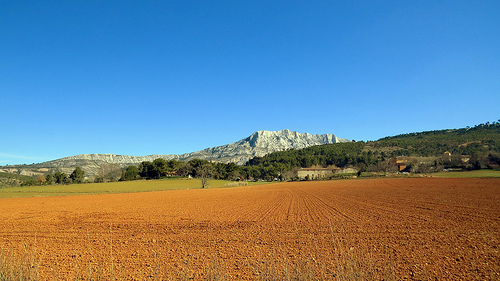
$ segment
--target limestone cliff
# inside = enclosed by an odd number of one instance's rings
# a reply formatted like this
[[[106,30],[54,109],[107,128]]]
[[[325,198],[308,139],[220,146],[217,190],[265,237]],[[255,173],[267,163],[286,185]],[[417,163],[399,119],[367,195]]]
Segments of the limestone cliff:
[[[237,142],[226,145],[206,149],[196,152],[180,155],[180,159],[187,160],[195,158],[211,160],[225,163],[232,162],[241,165],[256,156],[263,156],[269,153],[290,149],[299,149],[316,145],[328,144],[348,141],[349,140],[339,138],[332,134],[314,135],[307,133],[300,133],[293,131],[286,130],[277,131],[259,131],[254,133],[250,136]]]
[[[263,156],[269,153],[290,149],[299,149],[316,145],[328,144],[348,141],[349,140],[339,138],[332,134],[314,135],[307,133],[300,133],[287,130],[277,131],[259,131],[254,133],[248,137],[234,143],[206,149],[200,151],[178,155],[159,155],[135,156],[108,154],[83,154],[59,159],[38,164],[23,166],[22,170],[31,169],[34,171],[42,168],[46,169],[63,171],[69,174],[76,166],[80,166],[86,173],[86,176],[93,177],[97,172],[100,166],[107,164],[115,164],[121,167],[125,167],[131,165],[136,165],[144,161],[152,161],[158,158],[163,158],[166,160],[177,159],[175,160],[186,161],[197,158],[226,163],[233,162],[240,165],[244,164],[250,159],[256,156]]]

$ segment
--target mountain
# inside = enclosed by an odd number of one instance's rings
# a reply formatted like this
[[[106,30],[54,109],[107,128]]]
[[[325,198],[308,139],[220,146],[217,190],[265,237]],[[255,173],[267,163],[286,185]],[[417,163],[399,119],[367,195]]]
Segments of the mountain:
[[[197,158],[215,161],[225,163],[233,162],[240,165],[244,164],[250,159],[256,156],[263,156],[269,153],[291,149],[299,149],[316,145],[329,144],[349,141],[349,140],[339,138],[332,134],[314,135],[307,133],[300,133],[293,131],[286,130],[277,131],[259,131],[254,133],[248,137],[237,142],[212,148],[209,148],[196,152],[180,155],[179,159],[184,160],[188,160]]]
[[[166,160],[171,160],[188,161],[192,159],[203,159],[218,162],[227,163],[232,162],[241,165],[245,164],[250,159],[257,156],[263,156],[273,152],[294,149],[299,149],[317,145],[328,144],[343,142],[348,142],[349,140],[339,138],[332,134],[314,135],[307,133],[300,133],[286,129],[279,131],[259,131],[242,140],[229,144],[205,149],[195,152],[178,155],[159,155],[135,156],[108,154],[84,154],[72,156],[32,165],[12,166],[1,167],[0,171],[28,175],[33,175],[42,174],[48,171],[52,172],[58,170],[69,174],[77,166],[81,167],[86,173],[86,176],[92,177],[98,172],[99,168],[106,164],[115,164],[121,167],[125,167],[131,165],[136,165],[144,161],[152,161],[158,158],[162,158]]]

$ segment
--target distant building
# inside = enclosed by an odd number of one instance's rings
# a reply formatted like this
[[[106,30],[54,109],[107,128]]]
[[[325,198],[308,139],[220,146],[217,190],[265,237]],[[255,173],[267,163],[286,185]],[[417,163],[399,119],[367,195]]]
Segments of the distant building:
[[[312,179],[317,179],[326,178],[334,174],[335,172],[336,171],[341,169],[337,167],[332,167],[330,168],[303,168],[299,170],[297,170],[296,174],[297,178],[302,179],[307,179],[305,178]]]
[[[169,177],[180,176],[180,174],[176,171],[171,171],[169,172],[168,172],[166,176]]]
[[[398,168],[398,172],[399,171],[405,170],[409,163],[409,159],[407,157],[403,156],[398,156],[398,157],[391,159],[390,163]]]
[[[358,172],[358,169],[354,168],[341,168],[334,166],[330,166],[332,167],[324,168],[303,168],[299,170],[297,170],[295,174],[297,178],[302,179],[322,179],[327,178],[335,174],[356,173]]]

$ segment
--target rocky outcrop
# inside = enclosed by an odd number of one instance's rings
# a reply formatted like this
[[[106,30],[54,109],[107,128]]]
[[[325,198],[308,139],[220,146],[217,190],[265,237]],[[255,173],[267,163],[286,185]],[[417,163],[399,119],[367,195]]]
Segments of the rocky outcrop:
[[[225,163],[232,162],[240,165],[244,164],[250,159],[256,156],[262,156],[277,151],[281,151],[291,149],[299,149],[316,145],[329,144],[348,141],[349,140],[339,138],[332,134],[314,135],[307,133],[299,133],[294,131],[284,130],[279,131],[259,131],[254,133],[250,136],[237,142],[226,145],[206,149],[197,152],[181,155],[180,158],[184,160],[196,158],[216,161]]]
[[[314,135],[286,130],[279,131],[259,131],[254,133],[248,137],[237,142],[221,146],[210,148],[195,152],[178,155],[159,155],[137,156],[106,154],[83,154],[59,159],[42,163],[25,166],[23,169],[50,169],[50,171],[57,170],[69,173],[77,166],[81,167],[86,173],[86,176],[93,177],[101,166],[105,164],[113,164],[123,167],[131,165],[136,165],[144,161],[152,161],[158,158],[162,158],[166,160],[176,159],[182,161],[188,161],[192,159],[204,159],[217,162],[227,163],[232,162],[241,165],[245,164],[250,159],[257,156],[263,156],[272,152],[293,149],[299,149],[311,146],[349,141],[348,140],[339,138],[332,134]]]

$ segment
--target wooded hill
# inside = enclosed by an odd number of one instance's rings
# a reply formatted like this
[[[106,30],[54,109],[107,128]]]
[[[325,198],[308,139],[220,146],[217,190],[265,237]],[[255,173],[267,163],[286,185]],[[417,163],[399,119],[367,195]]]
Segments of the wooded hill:
[[[368,143],[368,145],[373,144],[373,149],[378,149],[386,147],[396,149],[392,155],[396,154],[405,155],[432,156],[437,156],[447,151],[454,155],[470,155],[477,153],[500,152],[500,119],[499,122],[481,124],[474,127],[469,127],[461,129],[446,130],[430,131],[418,133],[413,133],[384,138],[372,143]]]
[[[271,153],[263,157],[255,157],[246,164],[247,169],[251,170],[255,169],[260,170],[271,169],[276,172],[292,170],[299,167],[304,168],[314,166],[324,166],[335,165],[339,167],[353,166],[362,171],[380,172],[396,169],[390,164],[390,160],[400,156],[406,156],[408,163],[407,171],[414,172],[429,172],[441,170],[445,168],[470,169],[495,168],[500,164],[500,122],[494,122],[461,129],[440,130],[406,134],[384,138],[377,141],[342,143],[316,146],[298,150],[291,150]]]
[[[405,172],[424,173],[441,171],[445,169],[475,169],[494,168],[500,166],[500,122],[481,124],[472,128],[441,130],[407,134],[384,138],[377,141],[360,142],[348,142],[313,146],[301,149],[294,149],[270,153],[262,157],[255,157],[242,166],[233,164],[214,163],[204,160],[193,160],[181,163],[174,160],[168,161],[167,166],[178,167],[169,170],[181,175],[196,175],[199,167],[207,168],[212,178],[233,180],[238,178],[247,179],[260,179],[267,180],[284,179],[288,180],[294,178],[294,171],[314,166],[325,167],[333,165],[340,168],[352,167],[361,172]],[[160,167],[165,165],[156,165],[152,163],[142,163],[135,174],[143,178],[148,176],[148,171],[158,171],[156,166]],[[404,156],[404,169],[396,165],[394,159]],[[153,172],[154,178],[159,178],[161,173]]]

